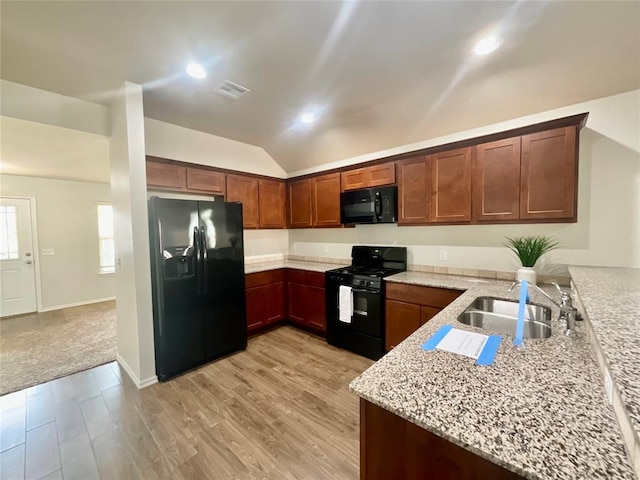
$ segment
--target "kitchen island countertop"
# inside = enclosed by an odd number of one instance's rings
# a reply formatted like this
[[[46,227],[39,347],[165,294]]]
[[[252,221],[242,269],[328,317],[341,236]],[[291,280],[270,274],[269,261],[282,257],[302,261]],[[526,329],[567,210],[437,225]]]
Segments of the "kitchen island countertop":
[[[414,272],[404,272],[384,279],[385,281],[464,290],[464,293],[351,383],[349,388],[359,396],[476,454],[527,478],[536,479],[636,479],[612,408],[606,398],[601,374],[583,322],[578,322],[575,335],[566,337],[557,322],[558,309],[536,291],[531,293],[532,301],[552,307],[552,337],[545,339],[526,339],[522,349],[513,348],[511,335],[504,335],[494,364],[488,367],[475,366],[474,360],[438,350],[427,352],[420,347],[440,326],[449,324],[461,329],[484,333],[488,332],[456,322],[458,316],[478,295],[518,300],[519,291],[507,292],[509,282],[477,278]]]

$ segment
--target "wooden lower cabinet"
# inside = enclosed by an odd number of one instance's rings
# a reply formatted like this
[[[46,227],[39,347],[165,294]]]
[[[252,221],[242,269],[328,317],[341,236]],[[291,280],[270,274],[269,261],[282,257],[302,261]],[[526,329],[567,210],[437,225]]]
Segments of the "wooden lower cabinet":
[[[388,480],[392,479],[413,480],[435,479],[433,480],[516,480],[522,477],[434,434],[374,404],[360,399],[360,480]]]
[[[255,273],[246,275],[245,281],[246,289],[247,329],[250,334],[251,333],[271,324],[285,319],[286,314],[285,303],[285,287],[284,282],[285,278],[284,271],[281,269],[277,270]]]
[[[326,317],[324,278],[324,273],[290,269],[278,269],[269,271],[247,274],[245,278],[247,321],[247,327],[248,333],[256,332],[272,324],[287,319],[296,325],[322,335],[326,332]]]
[[[319,333],[326,333],[326,313],[324,279],[323,273],[289,269],[287,273],[288,315],[289,320],[302,327],[308,328]]]
[[[462,291],[441,288],[427,287],[389,282],[386,287],[385,310],[385,347],[387,351],[391,350],[421,326],[432,318],[460,295]]]

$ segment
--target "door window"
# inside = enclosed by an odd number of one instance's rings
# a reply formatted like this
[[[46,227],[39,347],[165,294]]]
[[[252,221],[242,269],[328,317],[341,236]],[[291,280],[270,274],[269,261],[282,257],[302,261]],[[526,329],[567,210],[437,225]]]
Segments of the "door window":
[[[2,205],[0,208],[0,260],[14,260],[19,259],[18,235],[17,214],[17,210],[15,206],[6,206]]]

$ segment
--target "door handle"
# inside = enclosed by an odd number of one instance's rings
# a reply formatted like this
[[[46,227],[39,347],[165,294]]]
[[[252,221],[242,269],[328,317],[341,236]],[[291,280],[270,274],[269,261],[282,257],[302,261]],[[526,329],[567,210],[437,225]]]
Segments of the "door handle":
[[[31,260],[27,260],[26,263],[28,265],[32,264],[33,262]]]

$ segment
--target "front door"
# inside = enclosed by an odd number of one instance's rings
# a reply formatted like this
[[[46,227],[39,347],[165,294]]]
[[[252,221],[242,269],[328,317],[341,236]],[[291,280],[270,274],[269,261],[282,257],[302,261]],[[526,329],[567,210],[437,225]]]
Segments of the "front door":
[[[0,316],[4,317],[37,311],[36,291],[33,243],[31,216],[31,205],[29,199],[0,198]]]

